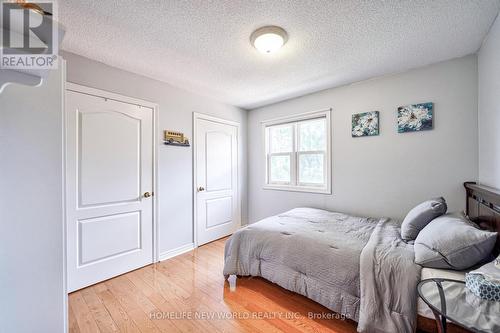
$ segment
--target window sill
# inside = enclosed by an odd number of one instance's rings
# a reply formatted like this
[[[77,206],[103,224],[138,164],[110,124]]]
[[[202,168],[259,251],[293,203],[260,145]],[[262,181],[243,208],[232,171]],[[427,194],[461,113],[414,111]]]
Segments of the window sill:
[[[264,191],[265,190],[277,190],[281,191],[298,192],[308,193],[323,194],[332,194],[332,193],[331,189],[326,188],[322,187],[315,187],[297,186],[283,185],[271,184],[267,184],[263,186]]]

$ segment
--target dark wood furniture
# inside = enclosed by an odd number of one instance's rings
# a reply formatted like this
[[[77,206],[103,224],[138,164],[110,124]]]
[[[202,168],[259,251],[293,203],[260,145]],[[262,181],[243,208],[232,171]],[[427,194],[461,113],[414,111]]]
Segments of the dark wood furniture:
[[[494,254],[498,255],[500,252],[500,190],[486,186],[477,184],[473,182],[465,182],[464,186],[466,190],[467,197],[466,206],[466,213],[470,220],[474,221],[476,223],[483,229],[498,232],[498,238],[495,247]]]
[[[472,182],[465,182],[464,186],[466,193],[466,215],[482,229],[498,232],[498,238],[493,252],[494,256],[500,254],[500,190]],[[433,333],[439,332],[435,320],[420,316],[418,316],[417,321],[419,331]],[[448,328],[447,332],[454,333],[459,333],[468,332],[464,329],[454,324],[448,324]]]

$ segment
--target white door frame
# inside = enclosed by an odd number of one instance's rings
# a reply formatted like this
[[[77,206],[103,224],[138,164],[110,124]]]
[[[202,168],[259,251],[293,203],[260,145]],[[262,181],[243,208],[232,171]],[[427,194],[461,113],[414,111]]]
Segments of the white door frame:
[[[193,154],[193,233],[194,247],[198,248],[198,236],[197,227],[198,223],[197,218],[197,185],[196,181],[197,169],[196,146],[197,120],[201,119],[228,125],[236,126],[237,130],[237,147],[238,151],[237,166],[237,207],[240,224],[241,227],[241,179],[240,181],[241,173],[241,123],[197,112],[193,112],[193,135],[192,140],[193,146],[192,150]]]
[[[153,218],[153,263],[159,262],[159,209],[158,205],[159,199],[159,194],[157,181],[158,179],[158,150],[159,146],[157,138],[158,133],[158,127],[159,105],[155,103],[118,94],[103,90],[69,82],[66,81],[64,97],[67,91],[71,91],[111,100],[132,104],[141,107],[151,108],[153,112],[153,194],[152,198],[153,204],[153,210],[152,214]],[[65,228],[64,239],[64,245],[66,251],[68,238],[67,230],[68,218],[67,214],[66,189],[67,166],[66,155],[67,148],[66,131],[66,110],[64,110],[64,134],[63,138],[64,156],[64,189],[63,193],[64,211],[64,224]],[[65,273],[67,280],[67,267]],[[66,295],[68,292],[66,285]]]

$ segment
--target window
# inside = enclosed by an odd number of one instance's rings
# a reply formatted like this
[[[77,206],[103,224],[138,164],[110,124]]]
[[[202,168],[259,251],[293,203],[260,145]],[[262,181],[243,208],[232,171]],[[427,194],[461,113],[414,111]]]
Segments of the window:
[[[331,193],[330,156],[330,110],[304,114],[288,118],[285,118],[264,122],[263,126],[265,135],[266,157],[266,177],[265,188],[274,189],[321,193]]]

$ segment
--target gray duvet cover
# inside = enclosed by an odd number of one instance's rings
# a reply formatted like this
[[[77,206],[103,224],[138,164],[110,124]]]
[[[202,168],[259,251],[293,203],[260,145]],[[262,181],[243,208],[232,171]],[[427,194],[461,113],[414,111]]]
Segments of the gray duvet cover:
[[[344,214],[309,208],[297,208],[288,212],[268,218],[239,230],[228,239],[225,246],[225,256],[224,275],[260,276],[285,288],[303,295],[338,313],[358,322],[358,332],[412,332],[416,326],[416,285],[420,277],[420,268],[413,263],[413,246],[402,242],[399,233],[399,224],[386,219],[377,219],[349,216]]]

